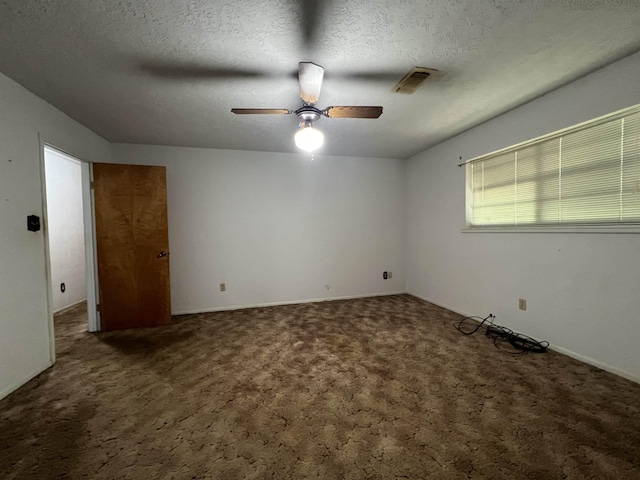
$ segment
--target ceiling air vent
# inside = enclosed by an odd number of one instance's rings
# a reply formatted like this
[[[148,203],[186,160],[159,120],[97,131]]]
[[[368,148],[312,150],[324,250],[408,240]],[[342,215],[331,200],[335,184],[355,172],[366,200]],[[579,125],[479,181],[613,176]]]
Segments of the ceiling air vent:
[[[408,94],[414,93],[421,84],[430,76],[438,72],[437,70],[423,67],[415,67],[408,73],[394,86],[393,90],[395,93]]]

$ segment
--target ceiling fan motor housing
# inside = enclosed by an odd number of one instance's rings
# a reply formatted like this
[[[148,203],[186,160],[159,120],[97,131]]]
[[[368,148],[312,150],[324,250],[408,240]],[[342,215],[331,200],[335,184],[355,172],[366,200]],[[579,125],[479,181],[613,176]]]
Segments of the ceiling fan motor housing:
[[[301,123],[311,123],[316,121],[320,119],[323,114],[320,110],[310,105],[305,104],[304,106],[297,110],[295,112],[298,118]]]

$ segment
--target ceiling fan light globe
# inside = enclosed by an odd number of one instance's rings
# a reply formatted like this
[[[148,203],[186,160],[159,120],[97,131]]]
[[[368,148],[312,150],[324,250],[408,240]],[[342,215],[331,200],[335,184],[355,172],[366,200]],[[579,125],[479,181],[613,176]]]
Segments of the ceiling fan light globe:
[[[297,147],[307,152],[313,152],[322,146],[324,141],[324,136],[322,132],[310,126],[303,127],[295,134],[294,139]]]

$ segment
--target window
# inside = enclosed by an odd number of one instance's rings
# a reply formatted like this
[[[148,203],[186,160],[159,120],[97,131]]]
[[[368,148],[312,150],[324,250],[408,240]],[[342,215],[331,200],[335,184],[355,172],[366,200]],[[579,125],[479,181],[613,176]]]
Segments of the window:
[[[467,225],[471,228],[493,227],[640,224],[640,106],[631,108],[474,159],[466,164],[467,189],[466,193]]]

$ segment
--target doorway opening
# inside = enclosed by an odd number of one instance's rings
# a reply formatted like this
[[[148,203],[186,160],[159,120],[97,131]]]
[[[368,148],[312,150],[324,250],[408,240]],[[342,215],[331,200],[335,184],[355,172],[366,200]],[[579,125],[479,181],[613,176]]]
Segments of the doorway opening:
[[[43,175],[45,206],[45,230],[49,292],[49,314],[52,318],[51,329],[51,347],[52,361],[55,357],[55,334],[60,333],[66,335],[94,330],[89,313],[93,299],[94,287],[92,249],[92,233],[89,164],[63,151],[44,145],[43,168]]]

